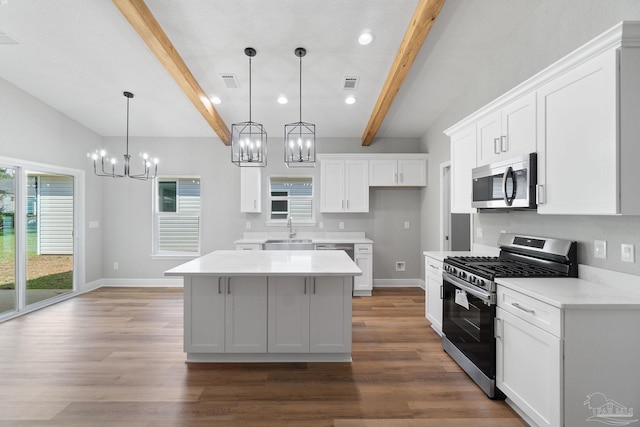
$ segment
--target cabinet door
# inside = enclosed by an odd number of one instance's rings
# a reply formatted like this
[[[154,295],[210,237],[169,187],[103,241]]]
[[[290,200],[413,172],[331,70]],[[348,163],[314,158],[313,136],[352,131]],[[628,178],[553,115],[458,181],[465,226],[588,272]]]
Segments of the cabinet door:
[[[536,150],[536,93],[533,92],[511,103],[502,110],[502,128],[500,144],[500,148],[503,158],[509,158],[516,157],[535,152]]]
[[[560,339],[498,307],[496,313],[496,385],[508,397],[539,426],[561,426],[562,353]]]
[[[440,335],[442,335],[442,317],[443,313],[442,290],[442,262],[429,258],[425,258],[426,282],[426,317],[431,323],[434,330]]]
[[[372,287],[372,260],[371,245],[357,245],[360,246],[367,246],[370,248],[358,251],[358,247],[355,248],[354,261],[363,272],[362,276],[354,276],[354,294],[361,295],[371,295]]]
[[[188,353],[225,353],[225,278],[217,277],[195,277],[185,276],[184,281],[184,350]]]
[[[225,345],[227,353],[265,353],[267,349],[267,277],[230,277],[228,281],[225,299]]]
[[[500,139],[502,130],[502,123],[501,112],[498,111],[485,118],[477,122],[476,126],[477,138],[477,166],[485,165],[497,160],[501,155],[501,143]]]
[[[405,186],[414,187],[419,186],[427,186],[427,161],[420,159],[402,159],[398,161],[398,186]]]
[[[472,170],[476,165],[476,131],[475,126],[471,126],[456,133],[451,136],[451,213],[473,213],[476,211],[471,207],[472,199]]]
[[[321,160],[321,185],[320,189],[321,197],[321,212],[343,212],[345,203],[345,164],[343,160]]]
[[[351,307],[352,293],[352,277],[337,277],[325,276],[312,278],[310,302],[310,352],[315,353],[351,353],[352,325],[352,311]]]
[[[538,90],[538,133],[538,214],[615,214],[619,212],[618,199],[619,190],[618,183],[617,86],[617,50],[610,50],[567,72]]]
[[[345,160],[345,173],[346,177],[345,184],[345,212],[369,212],[369,179],[368,174],[369,170],[368,161],[352,160]]]
[[[253,213],[257,213],[261,212],[261,168],[257,167],[241,167],[240,174],[241,187],[240,191],[241,203],[241,212]]]
[[[396,186],[398,183],[398,177],[397,160],[379,160],[375,159],[369,161],[369,186]]]
[[[303,277],[270,277],[268,285],[268,353],[309,353],[309,297],[311,290],[310,279]]]

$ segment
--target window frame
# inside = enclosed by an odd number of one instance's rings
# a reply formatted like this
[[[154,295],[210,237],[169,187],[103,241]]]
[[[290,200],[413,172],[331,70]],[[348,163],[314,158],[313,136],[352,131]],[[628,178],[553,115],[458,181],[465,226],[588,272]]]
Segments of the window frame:
[[[152,220],[152,238],[151,257],[154,259],[164,259],[168,258],[185,259],[192,259],[201,256],[202,240],[202,178],[197,175],[167,175],[163,176],[159,176],[153,179],[152,192],[152,208],[151,212]],[[192,252],[182,251],[173,251],[161,250],[159,247],[159,218],[162,217],[197,217],[198,221],[198,238],[197,251]],[[199,202],[200,208],[197,213],[191,212],[182,214],[178,211],[179,207],[178,197],[179,197],[179,180],[198,180],[199,190]],[[176,212],[160,212],[159,185],[161,181],[176,181]]]
[[[309,200],[311,203],[311,218],[301,220],[301,219],[292,218],[292,224],[303,226],[316,226],[316,218],[315,213],[316,207],[315,194],[316,196],[315,185],[315,177],[312,175],[291,175],[275,174],[269,176],[267,185],[268,197],[268,215],[266,223],[267,226],[286,226],[288,217],[281,219],[272,219],[273,212],[272,209],[273,205],[272,201],[284,200],[288,201],[293,200]],[[273,178],[281,178],[310,179],[311,183],[311,196],[272,196],[271,186]],[[289,202],[287,205],[287,210],[289,210]]]

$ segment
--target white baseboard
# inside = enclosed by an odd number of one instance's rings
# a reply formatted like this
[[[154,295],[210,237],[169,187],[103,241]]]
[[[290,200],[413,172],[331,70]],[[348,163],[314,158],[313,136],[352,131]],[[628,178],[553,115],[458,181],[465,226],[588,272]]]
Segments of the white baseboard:
[[[373,287],[419,287],[425,290],[425,281],[421,279],[373,279]]]
[[[89,292],[93,290],[97,289],[103,286],[104,279],[101,279],[90,282],[84,284],[84,285],[80,287],[79,292],[82,293]]]
[[[107,287],[183,287],[183,278],[150,278],[148,279],[102,279],[102,286]]]

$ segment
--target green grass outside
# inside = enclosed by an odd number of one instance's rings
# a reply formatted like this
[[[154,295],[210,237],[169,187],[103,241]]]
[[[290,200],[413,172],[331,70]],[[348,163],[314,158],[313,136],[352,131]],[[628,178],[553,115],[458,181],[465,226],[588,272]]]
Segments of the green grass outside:
[[[15,289],[15,236],[13,228],[6,228],[0,229],[0,290],[5,289]],[[67,271],[50,274],[45,274],[34,277],[27,280],[27,289],[71,289],[73,286],[73,271]],[[27,229],[27,266],[37,265],[39,259],[49,255],[37,255],[37,233],[35,229]]]

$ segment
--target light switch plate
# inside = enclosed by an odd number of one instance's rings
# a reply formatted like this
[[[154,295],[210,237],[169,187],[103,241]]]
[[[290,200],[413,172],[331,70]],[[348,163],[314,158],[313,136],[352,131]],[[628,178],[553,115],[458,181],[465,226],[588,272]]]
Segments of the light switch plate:
[[[626,262],[631,262],[631,263],[635,262],[634,259],[634,245],[630,244],[621,244],[621,261]]]
[[[341,230],[344,229],[344,222],[342,221],[340,221],[338,225],[339,225],[339,229]]]
[[[476,237],[479,238],[483,238],[483,229],[478,227],[477,229],[476,227]]]
[[[600,240],[594,240],[594,257],[596,258],[605,259],[607,258],[607,254],[606,241]]]
[[[409,229],[410,227],[410,223],[409,221],[405,221],[404,223],[404,227],[405,229]]]

